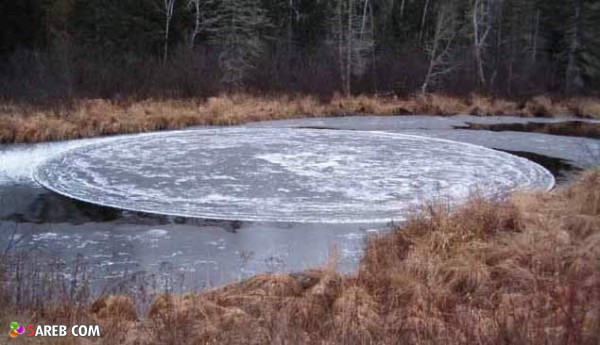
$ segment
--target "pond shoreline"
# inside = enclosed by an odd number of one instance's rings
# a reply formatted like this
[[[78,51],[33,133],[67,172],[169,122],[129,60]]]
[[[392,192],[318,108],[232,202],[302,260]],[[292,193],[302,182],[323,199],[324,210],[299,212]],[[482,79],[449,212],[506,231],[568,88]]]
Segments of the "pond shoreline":
[[[590,344],[600,333],[595,322],[600,299],[600,275],[596,267],[600,253],[596,248],[600,226],[600,171],[592,170],[581,175],[580,179],[569,186],[549,193],[517,193],[508,201],[489,201],[474,197],[457,210],[449,211],[442,205],[430,205],[390,232],[370,237],[357,273],[339,274],[336,269],[336,249],[330,251],[330,258],[320,267],[289,274],[260,274],[212,289],[184,294],[152,293],[142,283],[120,293],[92,296],[65,291],[62,299],[50,301],[45,299],[19,305],[14,303],[9,285],[0,286],[6,308],[0,310],[0,320],[30,320],[35,323],[82,324],[99,324],[104,337],[93,340],[92,344],[147,344],[178,343],[182,338],[191,343],[245,343],[269,343],[273,340],[308,343],[392,343],[398,340],[408,342],[425,337],[431,341],[453,344],[476,342],[492,343],[501,338],[513,343],[534,343],[540,339],[569,337]],[[24,280],[11,283],[31,286]]]
[[[33,244],[19,248],[21,254],[0,261],[5,267],[0,282],[0,299],[7,301],[0,318],[7,322],[27,320],[38,323],[61,323],[100,324],[105,334],[95,344],[162,344],[171,340],[163,322],[171,319],[183,328],[180,334],[196,344],[208,341],[228,343],[246,334],[245,341],[256,334],[305,343],[333,342],[353,330],[360,330],[360,338],[382,343],[424,335],[435,336],[428,329],[447,341],[460,325],[481,331],[477,336],[492,343],[498,334],[481,327],[513,320],[511,301],[525,307],[518,312],[536,316],[518,324],[529,327],[525,321],[542,317],[550,322],[561,316],[542,308],[546,305],[561,308],[561,300],[544,301],[559,296],[552,289],[570,289],[563,284],[573,274],[588,274],[587,269],[545,276],[548,265],[572,259],[572,254],[581,252],[584,259],[592,258],[585,251],[595,238],[593,230],[599,216],[591,210],[597,203],[598,179],[572,183],[576,170],[594,167],[600,161],[586,155],[600,150],[598,139],[523,132],[455,129],[469,123],[559,123],[563,119],[457,116],[446,117],[422,116],[360,116],[251,123],[243,127],[305,127],[326,130],[387,131],[462,141],[510,152],[555,167],[555,171],[567,173],[554,191],[538,194],[515,195],[519,212],[512,213],[510,204],[492,202],[468,203],[460,215],[440,213],[437,223],[419,223],[419,230],[431,226],[433,237],[415,237],[413,243],[440,243],[442,247],[411,250],[414,260],[400,261],[404,242],[390,226],[385,229],[340,226],[198,221],[105,209],[73,201],[44,190],[28,177],[30,168],[51,155],[75,147],[114,138],[35,144],[0,145],[0,186],[0,196],[1,231],[10,236],[16,231],[27,233]],[[363,311],[384,328],[372,327],[361,323],[347,329],[339,320],[350,320]],[[432,283],[424,282],[408,268],[430,269]],[[397,332],[388,333],[397,322],[396,316],[413,321]],[[364,247],[367,238],[382,239],[378,245]],[[482,318],[479,322],[460,310],[477,312]],[[543,264],[540,271],[526,265],[533,260]],[[517,336],[530,333],[511,328],[507,334]],[[313,338],[286,338],[291,334],[311,334]],[[435,324],[438,313],[452,316]],[[460,309],[442,309],[448,300]],[[278,324],[299,314],[294,324]],[[479,261],[491,255],[504,261]],[[576,300],[593,300],[594,296],[578,295]],[[530,284],[531,274],[544,285]],[[219,330],[218,334],[201,327],[208,325]],[[507,313],[490,315],[490,308]],[[543,288],[537,292],[525,289],[534,286]],[[573,293],[594,293],[593,288]],[[18,267],[20,277],[10,275]],[[187,328],[199,330],[193,334],[186,333]],[[432,314],[413,314],[430,309]],[[469,323],[456,324],[452,317]],[[567,244],[565,234],[573,236]],[[513,232],[515,223],[521,232]],[[431,305],[418,304],[430,300]],[[315,327],[326,323],[328,328]],[[373,265],[365,263],[375,258]],[[44,277],[52,277],[52,284]]]
[[[482,116],[569,117],[600,119],[600,101],[596,98],[575,98],[553,99],[544,95],[525,100],[509,100],[475,95],[464,98],[433,94],[412,96],[404,98],[369,96],[364,95],[348,97],[335,96],[325,101],[312,96],[256,96],[238,93],[221,95],[204,99],[164,100],[139,100],[117,101],[106,99],[75,99],[50,105],[17,104],[8,102],[0,103],[0,143],[31,143],[95,137],[102,136],[177,129],[203,125],[237,125],[252,122],[298,118],[329,117],[356,115],[388,115],[392,116],[424,114],[446,116],[465,114]]]

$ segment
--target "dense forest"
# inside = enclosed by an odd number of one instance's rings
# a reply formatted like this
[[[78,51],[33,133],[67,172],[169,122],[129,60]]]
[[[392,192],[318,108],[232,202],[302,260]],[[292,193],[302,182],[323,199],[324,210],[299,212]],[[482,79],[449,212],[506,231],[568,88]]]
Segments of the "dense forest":
[[[338,92],[345,94],[367,93],[384,95],[435,92],[460,95],[475,92],[511,97],[539,94],[590,94],[600,90],[600,1],[593,0],[202,0],[19,0],[0,2],[0,98],[22,100],[79,97],[202,97],[233,89],[251,92],[276,92],[307,93],[325,96]]]

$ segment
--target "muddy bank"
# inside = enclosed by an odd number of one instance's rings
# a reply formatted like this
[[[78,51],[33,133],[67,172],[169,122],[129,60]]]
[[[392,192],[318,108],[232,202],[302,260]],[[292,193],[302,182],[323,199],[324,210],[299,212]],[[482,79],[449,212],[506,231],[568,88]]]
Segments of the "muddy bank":
[[[496,132],[507,131],[513,131],[524,132],[541,133],[564,136],[582,137],[589,138],[600,139],[600,123],[577,121],[565,121],[567,122],[545,123],[530,122],[524,123],[511,123],[493,124],[471,123],[467,123],[467,126],[455,126],[456,129],[481,130],[498,131]]]

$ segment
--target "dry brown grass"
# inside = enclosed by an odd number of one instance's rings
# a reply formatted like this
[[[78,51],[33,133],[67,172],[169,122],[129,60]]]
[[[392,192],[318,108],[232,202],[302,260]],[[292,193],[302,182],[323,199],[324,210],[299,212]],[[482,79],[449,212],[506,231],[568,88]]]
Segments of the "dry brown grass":
[[[406,321],[397,334],[414,343],[535,343],[595,344],[600,338],[599,310],[600,306],[600,213],[597,205],[600,194],[600,172],[586,174],[580,182],[563,191],[549,195],[518,195],[510,202],[496,204],[476,199],[452,213],[442,208],[430,208],[404,225],[402,230],[370,243],[358,277],[386,310],[381,311],[387,317],[383,327],[398,328],[398,320]]]
[[[530,344],[598,344],[600,339],[600,170],[584,173],[579,181],[566,188],[549,193],[517,194],[507,201],[493,202],[474,197],[458,209],[451,210],[443,205],[428,206],[394,231],[369,239],[358,273],[351,275],[336,274],[334,259],[326,267],[293,274],[270,275],[261,274],[242,282],[203,292],[180,295],[160,295],[155,298],[147,313],[138,313],[130,297],[114,296],[100,298],[89,307],[72,307],[61,310],[53,309],[35,317],[56,320],[84,320],[100,324],[105,335],[100,339],[62,343],[69,344],[81,343],[156,345],[161,344]]]
[[[98,99],[74,100],[69,104],[61,104],[50,106],[36,106],[7,103],[0,104],[0,143],[37,142],[129,133],[133,133],[182,128],[195,125],[235,125],[248,122],[303,117],[352,115],[357,114],[386,115],[401,115],[420,114],[443,115],[469,114],[478,115],[559,116],[568,115],[600,118],[600,100],[591,98],[581,98],[561,100],[553,100],[544,96],[538,96],[526,102],[518,102],[474,95],[465,99],[433,94],[406,98],[366,96],[344,97],[338,95],[326,101],[321,101],[311,96],[282,96],[260,97],[243,94],[231,94],[202,100],[172,100],[114,101]]]
[[[505,343],[528,344],[554,343],[567,344],[596,344],[600,338],[600,182],[600,171],[586,173],[580,181],[566,189],[550,194],[521,194],[506,202],[490,202],[476,197],[454,212],[442,206],[428,207],[394,232],[370,240],[358,273],[354,276],[340,276],[330,269],[314,270],[294,275],[260,275],[244,282],[207,292],[180,297],[164,296],[155,301],[149,320],[175,318],[178,325],[192,325],[193,334],[176,340],[182,343],[312,343],[319,344],[342,343],[488,344]],[[166,329],[151,321],[143,321],[144,330],[163,334]]]

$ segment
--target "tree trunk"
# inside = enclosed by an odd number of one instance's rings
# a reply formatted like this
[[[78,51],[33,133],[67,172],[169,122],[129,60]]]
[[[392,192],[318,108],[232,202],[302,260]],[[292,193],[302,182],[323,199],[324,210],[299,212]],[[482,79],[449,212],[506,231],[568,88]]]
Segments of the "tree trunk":
[[[344,48],[345,44],[344,27],[343,4],[343,0],[338,0],[338,55],[340,74],[340,78],[342,85],[342,89],[345,93],[345,84],[346,86],[345,77],[345,73],[344,66],[345,68],[344,57]]]
[[[424,28],[428,10],[430,0],[426,0],[425,3],[423,11],[420,29],[419,36],[419,42],[421,42],[423,34]]]
[[[378,84],[376,66],[376,58],[374,46],[371,50],[371,63],[372,75],[373,87],[376,97],[378,94]],[[370,18],[370,27],[372,35],[374,35],[375,30],[374,25],[375,21],[374,20],[373,8],[370,4],[369,8]]]
[[[478,79],[480,86],[486,86],[486,79],[484,71],[482,55],[482,49],[484,42],[486,34],[482,34],[480,30],[482,25],[483,18],[481,18],[478,14],[481,4],[481,0],[475,0],[475,4],[473,8],[472,20],[474,36],[474,54],[476,62],[477,67]]]
[[[580,48],[581,23],[583,0],[575,0],[574,5],[574,17],[572,25],[572,34],[569,51],[568,63],[566,73],[566,93],[572,93],[577,91],[583,87],[583,81],[581,75],[581,71],[578,65],[577,58],[577,54]]]
[[[429,53],[429,64],[426,76],[421,88],[421,95],[425,95],[432,76],[435,65],[440,36],[440,27],[439,23],[436,27],[436,32],[435,32],[431,49]]]
[[[353,14],[354,6],[354,0],[348,0],[347,9],[347,31],[346,35],[347,39],[346,64],[345,75],[346,73],[344,89],[345,96],[350,96],[351,92],[351,81],[352,63],[353,41],[353,33],[352,22],[354,18]]]
[[[402,18],[404,13],[405,5],[405,1],[407,0],[402,0],[401,4],[400,13],[400,17]]]
[[[197,35],[200,31],[200,6],[199,4],[200,0],[192,0],[195,10],[195,24],[193,32],[190,41],[190,49],[193,49],[195,44],[195,40]]]
[[[175,0],[164,0],[165,12],[165,32],[164,37],[163,58],[163,62],[166,62],[168,57],[168,48],[170,29],[170,24],[172,17]]]
[[[532,46],[532,52],[531,59],[534,63],[535,62],[537,58],[538,42],[539,31],[540,17],[540,10],[538,9],[536,13],[535,24]]]

